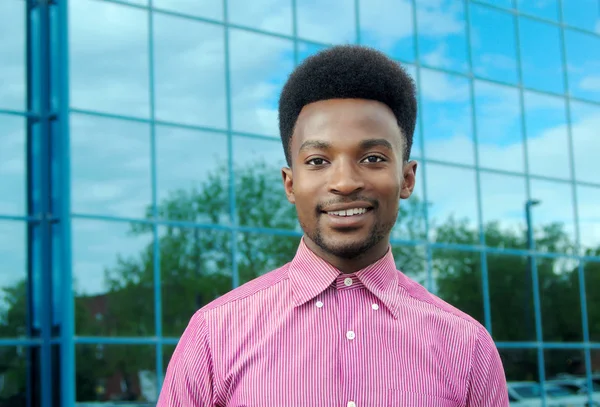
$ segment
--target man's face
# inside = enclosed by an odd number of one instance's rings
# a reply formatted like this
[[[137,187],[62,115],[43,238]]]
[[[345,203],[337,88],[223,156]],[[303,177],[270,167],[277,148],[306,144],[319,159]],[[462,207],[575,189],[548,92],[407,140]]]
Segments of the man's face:
[[[415,181],[416,162],[411,162],[403,165],[403,150],[404,140],[393,113],[386,105],[378,102],[359,99],[337,99],[316,102],[305,106],[299,115],[290,146],[292,169],[284,168],[282,173],[288,200],[296,206],[298,217],[308,243],[323,254],[344,259],[351,259],[374,252],[381,252],[387,249],[390,233],[398,214],[400,199],[406,199],[411,195]]]

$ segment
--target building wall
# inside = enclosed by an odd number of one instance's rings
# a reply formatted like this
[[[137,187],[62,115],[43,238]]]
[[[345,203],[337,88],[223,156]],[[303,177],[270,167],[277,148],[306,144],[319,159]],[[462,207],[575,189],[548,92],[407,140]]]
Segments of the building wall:
[[[64,405],[129,397],[152,403],[156,391],[141,391],[139,375],[155,374],[157,390],[177,340],[195,310],[225,292],[290,260],[301,235],[293,208],[285,199],[278,171],[286,164],[277,128],[277,98],[289,72],[306,57],[335,43],[359,43],[383,50],[409,71],[418,86],[419,114],[411,157],[419,163],[415,195],[403,203],[392,244],[398,268],[443,298],[480,320],[491,332],[501,352],[509,381],[538,380],[564,374],[585,375],[600,370],[600,184],[597,161],[600,144],[600,6],[596,0],[567,1],[331,0],[210,0],[194,2],[167,0],[74,0],[27,11],[24,0],[8,0],[0,2],[0,235],[0,405],[32,397],[26,383],[40,387],[44,405],[52,405],[53,385],[61,389]],[[123,377],[131,377],[131,387],[123,390]],[[52,345],[63,352],[51,359]]]

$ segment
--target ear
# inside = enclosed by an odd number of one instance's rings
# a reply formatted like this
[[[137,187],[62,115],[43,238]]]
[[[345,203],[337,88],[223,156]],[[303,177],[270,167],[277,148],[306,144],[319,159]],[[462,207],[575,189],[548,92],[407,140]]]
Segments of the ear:
[[[408,199],[411,195],[414,189],[415,184],[416,180],[417,162],[415,161],[410,161],[403,165],[403,181],[400,193],[400,199]]]
[[[293,173],[291,169],[287,167],[282,167],[282,173],[283,183],[287,199],[290,203],[295,204],[295,197],[293,187]]]

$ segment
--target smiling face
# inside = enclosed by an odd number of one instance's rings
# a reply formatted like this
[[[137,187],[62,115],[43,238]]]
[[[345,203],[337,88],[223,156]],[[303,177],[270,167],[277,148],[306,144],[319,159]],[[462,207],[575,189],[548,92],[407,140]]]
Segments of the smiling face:
[[[416,162],[404,163],[403,154],[404,140],[394,114],[387,106],[379,102],[359,99],[334,99],[312,103],[304,107],[298,118],[290,147],[293,168],[283,168],[283,179],[288,200],[296,206],[298,217],[305,234],[305,241],[308,247],[321,257],[346,272],[353,272],[377,260],[388,250],[390,232],[396,222],[400,199],[407,199],[414,189]]]

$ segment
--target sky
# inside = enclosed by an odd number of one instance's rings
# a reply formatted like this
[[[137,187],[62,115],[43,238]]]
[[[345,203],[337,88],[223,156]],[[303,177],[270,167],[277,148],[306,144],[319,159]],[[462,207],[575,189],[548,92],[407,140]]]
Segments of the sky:
[[[568,233],[575,239],[574,209],[580,214],[579,237],[585,246],[600,245],[600,188],[582,185],[576,186],[577,206],[572,198],[571,167],[578,181],[599,184],[597,159],[600,148],[600,105],[576,101],[570,104],[574,163],[570,162],[565,97],[565,76],[571,96],[600,104],[600,12],[597,0],[563,1],[566,22],[589,32],[565,31],[567,75],[563,73],[559,28],[523,17],[519,19],[518,30],[511,14],[477,4],[469,6],[472,67],[475,78],[472,89],[466,75],[470,69],[463,3],[440,0],[419,1],[416,20],[419,35],[415,38],[411,2],[402,0],[361,1],[357,19],[353,0],[297,0],[298,51],[300,60],[329,44],[359,41],[382,50],[401,62],[416,80],[415,61],[418,55],[425,66],[420,71],[420,117],[412,155],[418,162],[423,156],[421,137],[427,158],[436,162],[421,163],[416,194],[421,198],[426,191],[432,219],[439,223],[451,215],[468,219],[472,227],[477,227],[476,159],[481,167],[482,217],[485,222],[497,220],[507,227],[523,226],[527,186],[523,175],[527,164],[530,173],[548,179],[531,179],[531,197],[542,201],[534,210],[534,224],[562,221]],[[154,70],[149,66],[147,10],[94,0],[79,0],[69,3],[70,101],[72,109],[151,119],[150,73],[154,75],[155,119],[215,129],[205,131],[156,126],[156,175],[158,199],[164,199],[172,189],[196,187],[227,158],[228,91],[231,99],[231,127],[235,132],[267,136],[264,140],[234,137],[233,162],[242,165],[260,157],[276,167],[285,165],[277,127],[277,99],[283,83],[294,66],[294,43],[290,39],[259,34],[242,27],[293,36],[291,1],[276,0],[229,0],[228,18],[237,28],[229,29],[230,86],[227,90],[225,30],[223,26],[159,13],[154,14]],[[78,214],[141,218],[152,199],[151,127],[146,123],[71,113],[72,211]],[[73,267],[78,291],[92,294],[104,291],[103,269],[114,265],[118,254],[133,256],[149,243],[149,236],[129,237],[127,223],[77,219],[73,220]],[[25,108],[24,2],[20,0],[0,1],[0,78],[0,109],[21,111]],[[26,209],[25,122],[19,116],[0,115],[0,215],[23,215]],[[0,286],[7,286],[25,275],[25,227],[20,223],[0,220]],[[185,0],[154,0],[155,7],[222,22],[222,1],[206,0],[192,3]],[[557,22],[557,1],[520,0],[522,11]],[[521,74],[524,86],[524,126],[521,120],[520,95],[516,86]],[[510,0],[490,2],[504,8]],[[518,36],[520,52],[514,47]],[[142,0],[128,2],[143,5]]]

